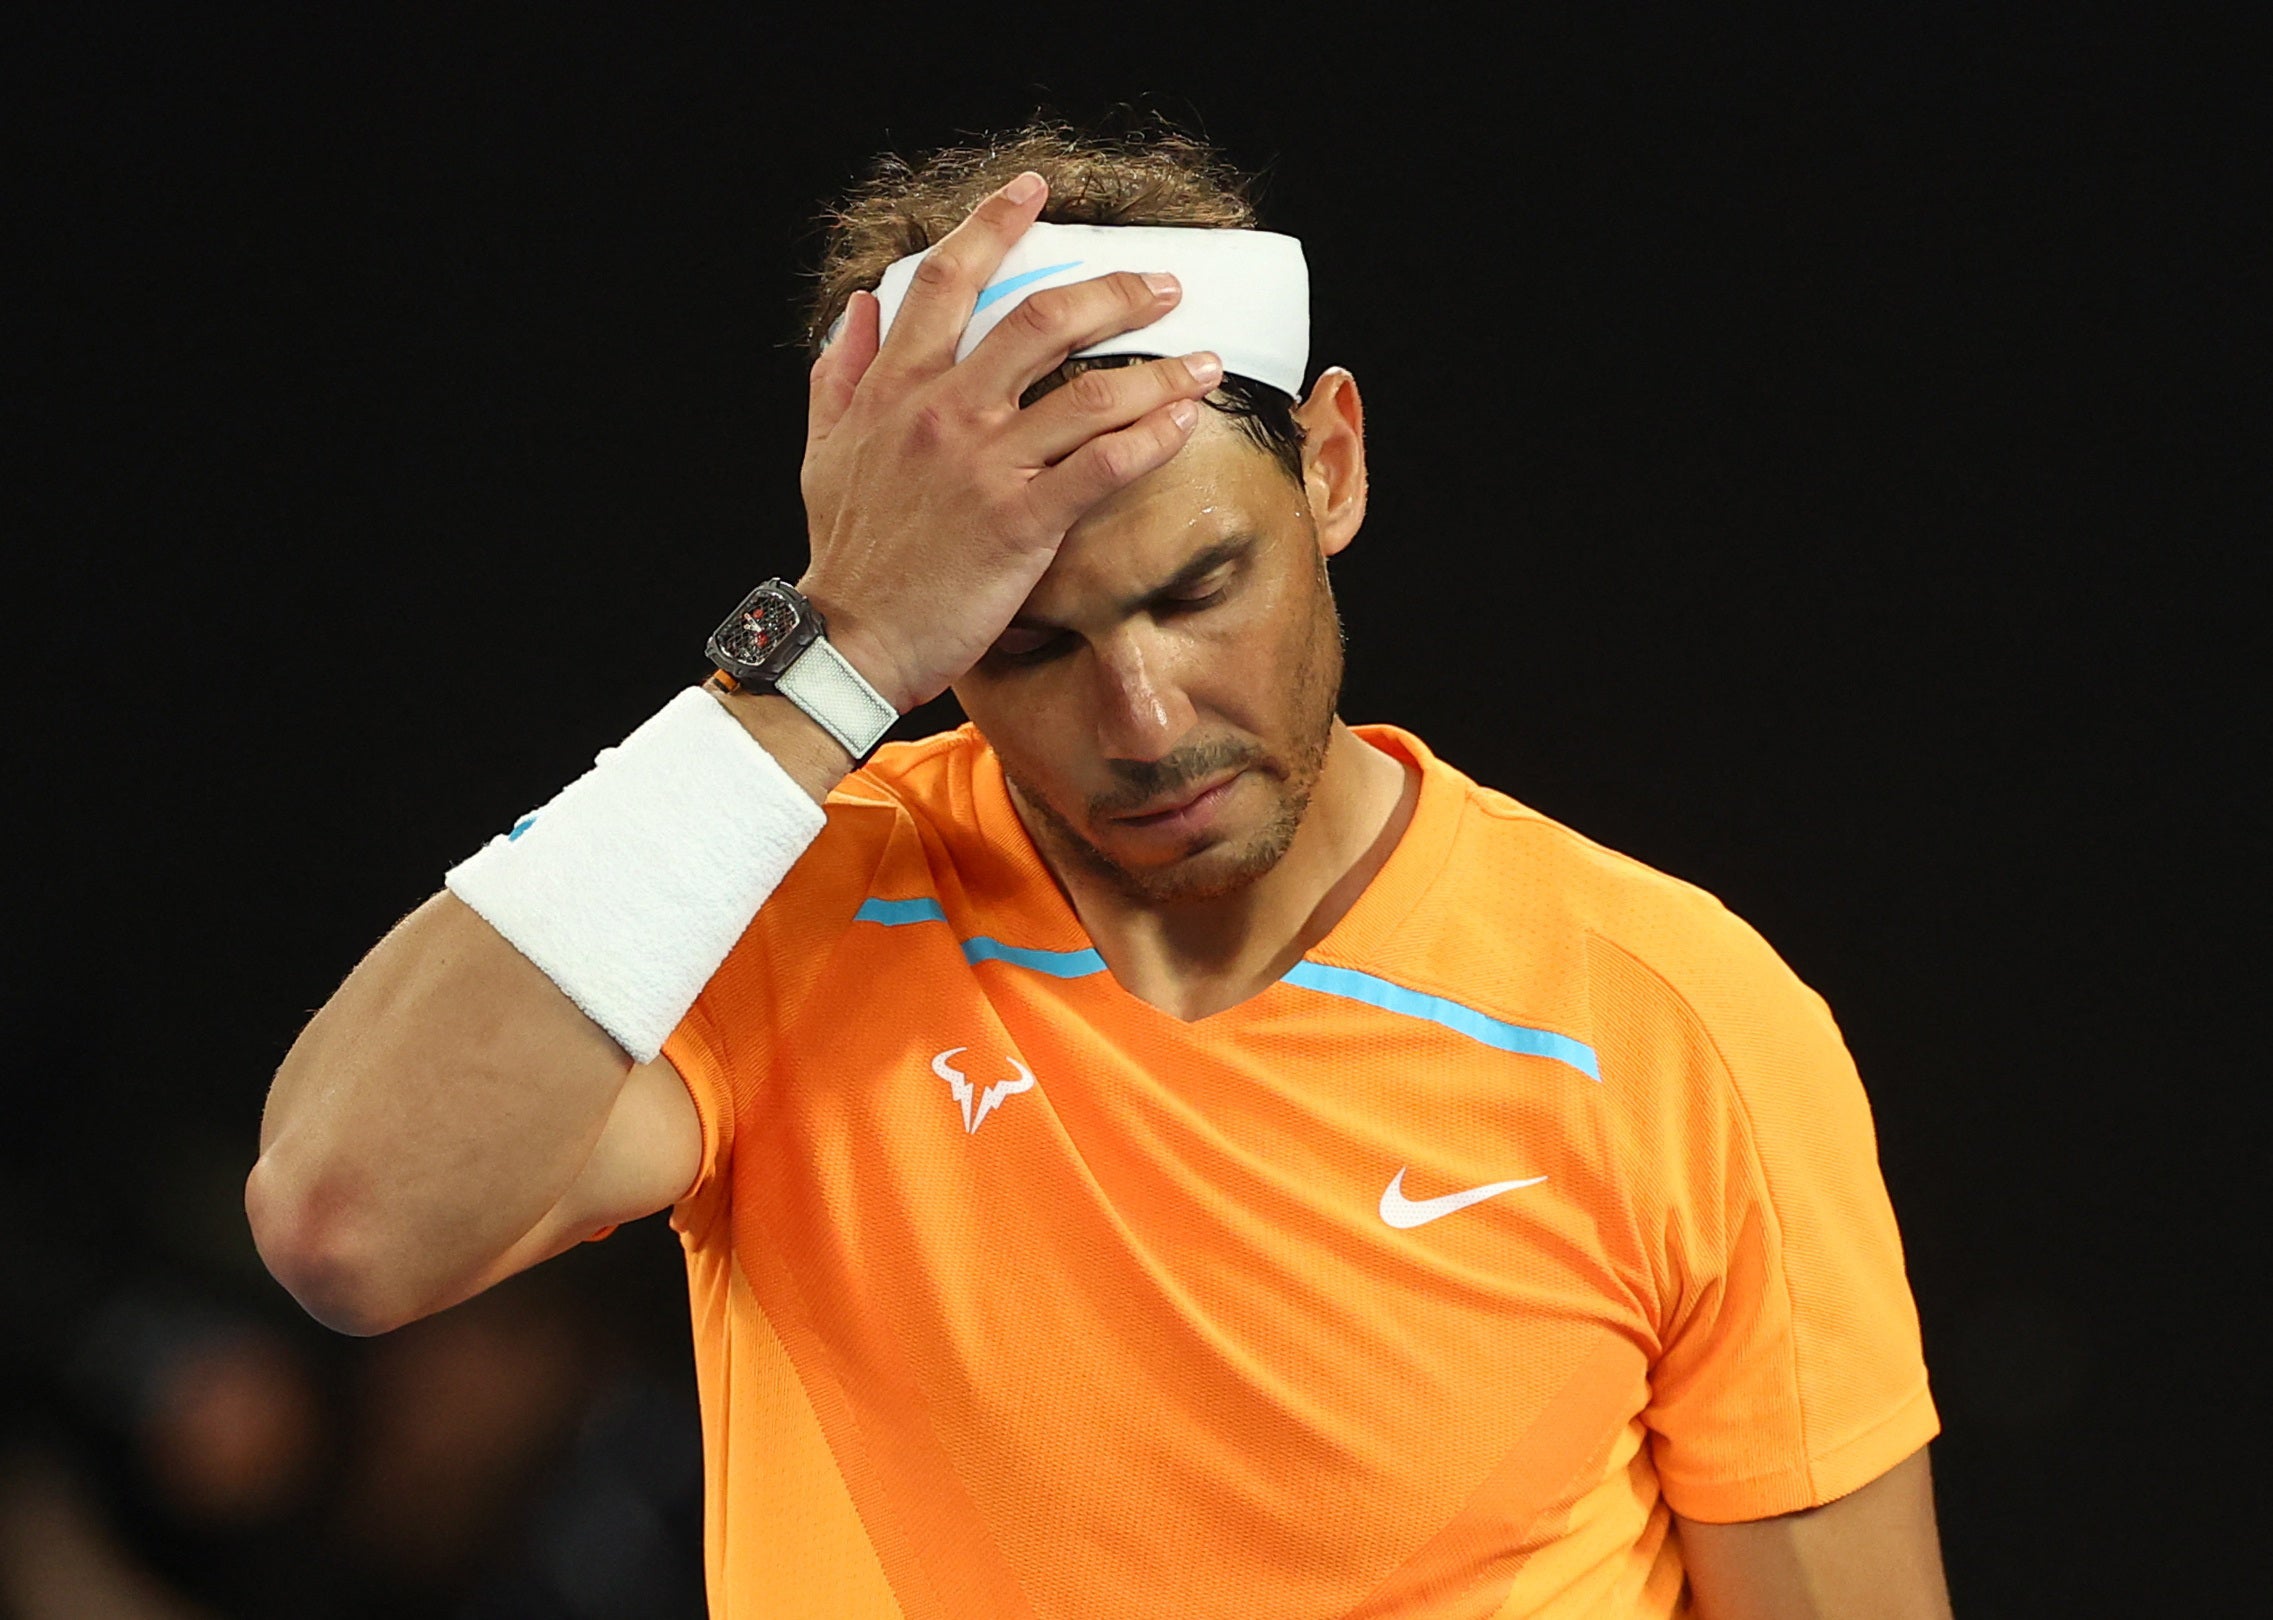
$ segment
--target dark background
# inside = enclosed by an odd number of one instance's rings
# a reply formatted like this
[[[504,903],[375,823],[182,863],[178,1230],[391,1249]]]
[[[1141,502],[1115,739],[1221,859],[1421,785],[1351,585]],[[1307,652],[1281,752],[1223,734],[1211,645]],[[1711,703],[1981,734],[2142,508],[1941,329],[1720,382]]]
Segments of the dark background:
[[[1372,518],[1336,576],[1353,650],[1344,714],[1407,724],[1476,777],[1718,895],[1758,925],[1838,1012],[1871,1089],[1947,1429],[1934,1457],[1960,1614],[2185,1613],[2238,1594],[2262,1531],[2260,1334],[2246,1325],[2267,1262],[2254,899],[2244,871],[2246,646],[2264,604],[2237,564],[2262,538],[2264,294],[2244,297],[2244,235],[2264,217],[2264,83],[2237,32],[2161,7],[1699,15],[1693,8],[1561,7],[1549,15],[1212,11],[696,13],[478,3],[420,20],[319,8],[58,9],[10,23],[7,576],[12,851],[0,924],[0,1005],[11,1063],[0,1135],[2,1611],[48,1614],[26,1561],[63,1538],[218,1613],[686,1614],[695,1519],[682,1291],[671,1237],[653,1221],[435,1323],[352,1346],[306,1324],[258,1269],[236,1204],[267,1079],[311,1007],[442,872],[702,671],[701,636],[756,578],[799,571],[802,360],[789,344],[816,208],[885,146],[915,149],[1032,113],[1158,107],[1268,170],[1266,222],[1304,237],[1315,274],[1314,362],[1351,366],[1371,407]]]

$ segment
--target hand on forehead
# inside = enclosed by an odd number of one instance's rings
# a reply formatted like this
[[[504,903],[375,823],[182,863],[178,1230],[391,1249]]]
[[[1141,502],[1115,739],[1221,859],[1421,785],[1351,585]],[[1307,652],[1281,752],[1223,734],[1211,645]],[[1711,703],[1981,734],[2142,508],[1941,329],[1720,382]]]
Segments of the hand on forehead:
[[[1089,598],[1134,604],[1139,596],[1176,583],[1187,571],[1227,552],[1266,549],[1296,529],[1307,539],[1303,493],[1284,475],[1268,452],[1257,448],[1222,414],[1207,411],[1182,450],[1172,459],[1096,505],[1073,526],[1028,604],[1041,618],[1071,615]]]

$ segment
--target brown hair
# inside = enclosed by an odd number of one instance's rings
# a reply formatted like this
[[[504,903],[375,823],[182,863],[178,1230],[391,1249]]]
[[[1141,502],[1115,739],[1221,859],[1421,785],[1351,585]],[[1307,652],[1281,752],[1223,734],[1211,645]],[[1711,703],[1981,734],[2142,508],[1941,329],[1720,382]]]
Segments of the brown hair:
[[[1039,119],[976,144],[945,148],[910,160],[888,154],[827,218],[824,250],[802,331],[809,353],[815,354],[855,290],[874,290],[890,263],[928,248],[959,224],[982,199],[1020,173],[1031,169],[1046,178],[1051,192],[1039,218],[1051,223],[1253,229],[1255,178],[1232,167],[1205,141],[1164,124],[1107,135]],[[1204,403],[1232,417],[1245,438],[1270,454],[1301,484],[1301,434],[1288,395],[1252,379],[1230,375]],[[1028,403],[1086,369],[1136,362],[1135,356],[1070,361],[1027,391]]]

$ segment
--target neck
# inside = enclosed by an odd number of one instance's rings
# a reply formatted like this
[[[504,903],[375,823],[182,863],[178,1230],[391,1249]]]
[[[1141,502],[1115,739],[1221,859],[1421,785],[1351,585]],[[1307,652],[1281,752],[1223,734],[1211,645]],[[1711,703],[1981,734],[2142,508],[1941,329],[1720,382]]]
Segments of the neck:
[[[1260,878],[1227,895],[1161,904],[1135,899],[1052,850],[1014,788],[1013,802],[1096,948],[1124,989],[1187,1022],[1233,1006],[1276,981],[1343,917],[1393,850],[1417,802],[1418,774],[1355,735],[1337,719],[1306,813],[1284,857]]]

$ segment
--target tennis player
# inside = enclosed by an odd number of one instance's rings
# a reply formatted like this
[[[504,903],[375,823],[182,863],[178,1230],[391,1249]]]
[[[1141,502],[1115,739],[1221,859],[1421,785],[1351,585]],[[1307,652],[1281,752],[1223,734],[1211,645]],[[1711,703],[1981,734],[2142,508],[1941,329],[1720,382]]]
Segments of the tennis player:
[[[803,477],[810,557],[799,578],[760,583],[709,639],[710,680],[681,692],[580,779],[446,875],[445,887],[382,940],[307,1027],[274,1080],[247,1205],[267,1263],[313,1314],[348,1333],[380,1333],[628,1221],[667,1208],[687,1254],[705,1430],[710,1605],[718,1617],[1877,1617],[1946,1616],[1925,1448],[1938,1426],[1864,1093],[1825,1004],[1712,896],[1607,850],[1461,773],[1410,731],[1337,718],[1342,646],[1328,574],[1367,510],[1363,406],[1347,370],[1310,370],[1308,270],[1299,242],[1257,229],[1242,182],[1190,142],[1100,142],[1040,129],[886,170],[837,216],[819,297]],[[879,748],[895,718],[952,686],[972,724]],[[1447,281],[1420,325],[1464,296]]]

